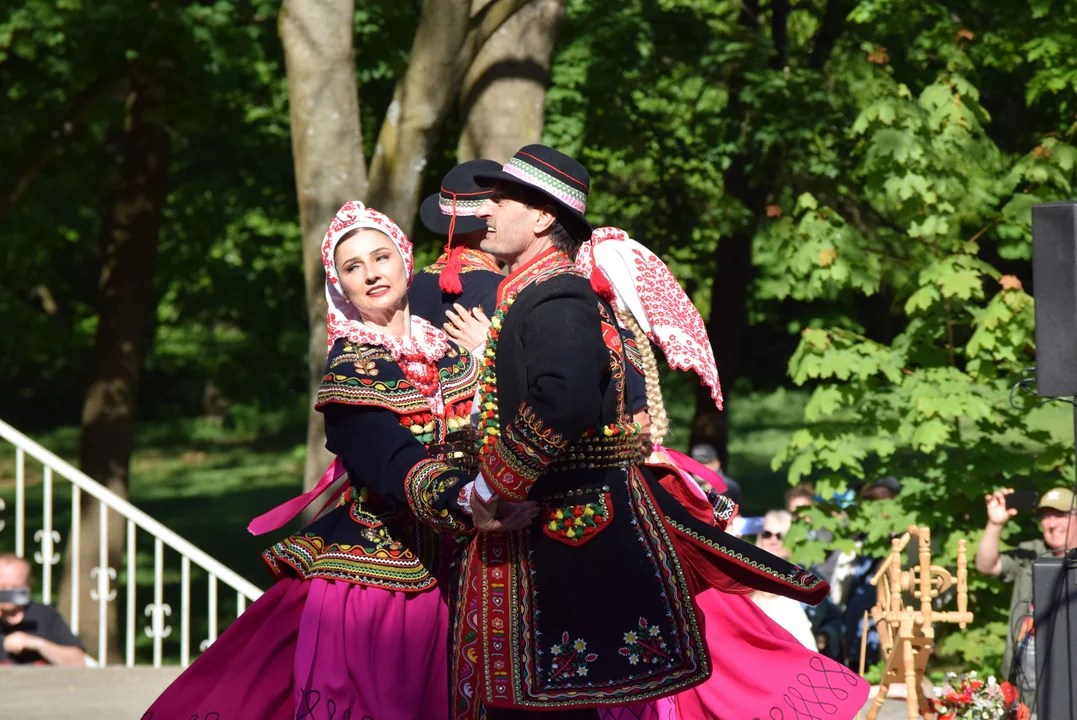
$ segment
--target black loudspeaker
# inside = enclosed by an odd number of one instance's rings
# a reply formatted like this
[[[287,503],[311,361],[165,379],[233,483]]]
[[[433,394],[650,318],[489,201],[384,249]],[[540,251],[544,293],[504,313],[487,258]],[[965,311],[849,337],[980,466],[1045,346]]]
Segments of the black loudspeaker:
[[[1067,557],[1040,557],[1033,561],[1033,592],[1036,665],[1036,712],[1038,718],[1049,720],[1064,720],[1077,718],[1077,596],[1077,556],[1071,551]]]
[[[1033,261],[1033,275],[1035,298],[1036,383],[1038,394],[1043,397],[1077,396],[1077,202],[1055,202],[1032,207]]]

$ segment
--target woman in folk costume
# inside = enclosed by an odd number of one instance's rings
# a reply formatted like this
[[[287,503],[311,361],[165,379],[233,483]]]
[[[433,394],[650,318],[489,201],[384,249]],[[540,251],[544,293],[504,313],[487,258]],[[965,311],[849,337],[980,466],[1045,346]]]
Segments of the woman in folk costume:
[[[347,475],[326,506],[343,491],[343,501],[309,525],[262,553],[278,582],[257,601],[152,705],[144,720],[188,720],[193,717],[226,720],[291,720],[295,718],[363,718],[420,720],[448,717],[447,625],[448,609],[443,584],[447,543],[433,529],[468,533],[450,492],[445,507],[421,510],[418,518],[409,509],[416,488],[405,486],[411,472],[448,486],[469,479],[467,471],[431,457],[428,452],[446,451],[445,436],[467,424],[477,379],[477,363],[440,330],[409,314],[407,290],[414,269],[410,241],[390,219],[354,201],[340,208],[321,246],[326,275],[329,354],[315,406],[325,415],[327,447],[338,456],[317,487],[252,521],[249,530],[256,535],[282,526]]]
[[[766,615],[745,593],[750,587],[729,592],[710,587],[694,596],[704,622],[707,644],[714,659],[712,675],[705,683],[653,704],[651,717],[674,720],[728,720],[734,718],[815,718],[834,720],[853,717],[862,709],[870,689],[866,682],[840,664],[806,648]],[[677,452],[661,447],[668,425],[658,381],[657,366],[647,337],[661,348],[671,368],[694,371],[709,388],[718,408],[722,409],[722,396],[713,354],[703,320],[670,271],[659,258],[621,230],[607,227],[596,230],[577,256],[577,267],[591,278],[593,289],[613,304],[617,318],[636,333],[646,380],[653,452],[647,465],[667,489],[700,518],[710,512],[714,524],[723,528],[736,511],[728,499],[714,494],[708,498],[688,473],[702,475],[711,483],[721,483],[715,473]]]

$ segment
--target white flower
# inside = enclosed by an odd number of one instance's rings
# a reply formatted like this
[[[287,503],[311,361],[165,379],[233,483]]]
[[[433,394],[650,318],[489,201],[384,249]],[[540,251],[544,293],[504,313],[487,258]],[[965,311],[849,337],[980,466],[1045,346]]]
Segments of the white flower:
[[[630,632],[624,633],[624,641],[627,643],[635,643],[637,640],[637,636],[635,632]]]
[[[588,671],[587,667],[581,667],[577,670],[577,674],[580,676],[585,676],[587,675]]]
[[[633,654],[629,656],[629,660],[630,664],[634,665],[638,664],[638,655],[634,654]]]

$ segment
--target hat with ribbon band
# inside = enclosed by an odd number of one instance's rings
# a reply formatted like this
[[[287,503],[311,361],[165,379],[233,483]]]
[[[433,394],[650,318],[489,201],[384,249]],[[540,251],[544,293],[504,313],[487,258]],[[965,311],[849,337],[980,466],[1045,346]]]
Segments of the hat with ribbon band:
[[[424,226],[436,235],[448,236],[443,250],[450,256],[440,274],[439,283],[442,291],[452,294],[461,294],[463,290],[460,279],[461,256],[464,249],[461,245],[453,246],[453,236],[486,230],[487,222],[475,216],[478,208],[492,194],[492,188],[481,186],[475,182],[475,174],[500,171],[502,165],[492,160],[480,159],[462,163],[451,170],[443,178],[439,192],[428,196],[420,206],[420,219]]]
[[[592,228],[585,215],[591,177],[583,165],[563,153],[541,144],[532,144],[520,149],[499,171],[478,173],[474,181],[481,186],[491,187],[499,182],[511,183],[535,189],[548,198],[558,209],[558,219],[568,232],[577,240],[584,241],[590,236]]]

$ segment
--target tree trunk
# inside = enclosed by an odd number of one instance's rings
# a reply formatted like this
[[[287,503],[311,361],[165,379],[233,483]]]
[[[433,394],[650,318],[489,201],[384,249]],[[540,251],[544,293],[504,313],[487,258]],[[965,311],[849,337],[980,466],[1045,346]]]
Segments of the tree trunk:
[[[405,233],[410,233],[418,206],[421,179],[442,122],[451,106],[463,77],[484,44],[509,18],[531,0],[492,0],[472,16],[468,2],[462,0],[425,0],[405,76],[397,84],[391,104],[380,130],[370,169],[370,184],[367,195],[368,203],[393,219]]]
[[[716,272],[712,288],[708,330],[724,395],[726,411],[718,411],[708,388],[700,382],[696,390],[696,407],[692,425],[691,443],[707,442],[715,446],[724,469],[728,467],[728,410],[733,394],[733,382],[737,375],[742,338],[747,327],[748,313],[747,304],[753,271],[751,251],[754,225],[739,232],[720,239],[715,254]]]
[[[308,357],[311,398],[303,488],[312,488],[332,459],[325,447],[323,417],[313,409],[313,400],[324,370],[326,355],[326,307],[324,295],[324,273],[320,250],[323,236],[335,212],[347,201],[363,198],[366,188],[366,171],[362,148],[358,92],[354,66],[354,0],[285,0],[281,13],[280,25],[289,89],[291,131],[303,249],[304,272],[310,335]]]
[[[494,33],[483,47],[467,72],[460,90],[460,105],[464,122],[458,145],[458,163],[483,157],[505,163],[521,146],[541,141],[546,90],[550,65],[560,25],[564,17],[566,0],[534,0],[517,12]]]
[[[170,163],[170,137],[165,127],[162,92],[147,79],[136,75],[130,83],[119,159],[120,181],[101,228],[101,264],[96,339],[88,364],[89,379],[83,406],[79,464],[84,472],[121,497],[127,497],[130,457],[133,449],[138,387],[155,307],[154,274],[163,204],[165,199]],[[80,513],[79,588],[71,587],[70,572],[62,575],[59,607],[69,609],[72,592],[79,593],[78,625],[81,639],[89,652],[96,655],[98,644],[98,603],[90,593],[98,594],[95,569],[99,570],[100,504],[83,495]],[[124,523],[113,513],[108,519],[108,566],[118,571],[123,567]],[[113,662],[121,657],[118,628],[118,601],[107,603],[108,660]],[[116,589],[115,579],[110,579],[110,589]]]

